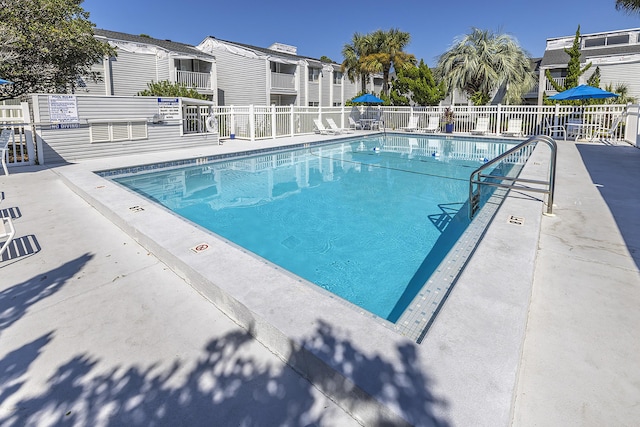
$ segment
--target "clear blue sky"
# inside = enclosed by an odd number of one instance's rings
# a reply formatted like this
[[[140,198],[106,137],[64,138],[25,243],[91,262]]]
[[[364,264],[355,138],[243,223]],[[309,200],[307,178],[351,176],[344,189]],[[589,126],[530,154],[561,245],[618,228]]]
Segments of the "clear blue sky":
[[[209,35],[221,39],[265,47],[277,42],[298,46],[298,55],[318,58],[324,54],[336,62],[342,62],[341,50],[357,31],[364,34],[380,29],[396,28],[411,34],[411,41],[406,50],[433,67],[437,62],[437,57],[451,46],[455,38],[468,33],[472,27],[506,33],[516,38],[522,47],[534,57],[542,56],[547,38],[573,35],[580,24],[582,34],[640,27],[640,16],[615,11],[615,0],[546,0],[521,2],[517,0],[449,1],[432,2],[408,0],[395,2],[386,0],[320,2],[300,0],[295,1],[189,0],[85,0],[82,5],[98,28],[134,34],[147,34],[155,38],[166,39],[196,45]]]

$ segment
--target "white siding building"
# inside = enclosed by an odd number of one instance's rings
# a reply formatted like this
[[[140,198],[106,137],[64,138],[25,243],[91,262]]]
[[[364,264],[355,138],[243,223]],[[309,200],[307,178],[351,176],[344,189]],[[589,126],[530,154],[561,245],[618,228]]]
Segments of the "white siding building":
[[[581,35],[580,46],[582,67],[591,61],[592,66],[581,78],[580,84],[584,84],[598,66],[601,74],[600,83],[602,89],[608,84],[627,84],[630,96],[640,99],[640,28],[635,29],[622,30]],[[547,80],[545,76],[545,70],[549,70],[552,76],[560,85],[564,86],[564,80],[567,74],[567,65],[570,57],[563,50],[571,48],[575,35],[563,37],[547,39],[545,52],[540,64],[538,99],[538,105],[542,104],[544,92],[549,96],[556,93],[553,87]]]
[[[188,45],[172,41],[97,29],[93,31],[97,39],[106,41],[117,50],[117,57],[104,58],[103,62],[94,66],[92,70],[100,75],[101,81],[95,82],[88,78],[82,80],[77,92],[95,95],[122,96],[132,96],[147,88],[147,83],[167,80],[174,83],[182,83],[215,101],[217,92],[216,87],[216,58]]]
[[[218,74],[218,105],[285,105],[308,106],[340,106],[358,93],[357,83],[350,82],[340,71],[340,65],[335,63],[324,63],[317,59],[297,55],[297,47],[274,42],[269,48],[264,48],[222,40],[209,36],[196,47],[206,53],[216,57],[216,63]]]

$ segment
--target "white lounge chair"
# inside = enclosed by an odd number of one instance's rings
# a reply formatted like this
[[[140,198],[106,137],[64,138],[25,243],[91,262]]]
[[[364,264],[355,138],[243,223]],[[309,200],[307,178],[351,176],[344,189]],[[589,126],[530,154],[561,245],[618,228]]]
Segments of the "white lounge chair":
[[[3,254],[10,244],[15,234],[15,229],[13,225],[12,221],[10,217],[4,217],[0,212],[0,220],[1,224],[0,229],[0,240],[6,239],[0,248],[0,261]]]
[[[438,116],[429,116],[427,127],[419,129],[422,130],[420,131],[434,133],[439,132],[440,128],[440,117]]]
[[[9,129],[3,129],[0,133],[0,146],[1,164],[4,171],[5,175],[9,175],[7,165],[8,149],[8,145],[10,141],[11,136],[13,133],[13,131]]]
[[[329,126],[330,130],[331,130],[337,133],[351,133],[352,131],[348,128],[342,128],[338,127],[334,120],[331,118],[327,118],[326,120]]]
[[[418,116],[410,116],[408,125],[404,127],[399,128],[407,132],[412,132],[418,130],[418,126],[419,118]]]
[[[560,133],[560,132],[564,135],[564,139],[566,142],[567,135],[567,131],[565,127],[561,125],[551,125],[549,119],[545,117],[545,125],[547,133],[548,136],[552,136],[552,134]]]
[[[352,117],[348,117],[350,129],[354,131],[360,129],[362,130],[363,128],[361,124],[355,121]]]
[[[618,128],[624,116],[620,115],[614,119],[610,127],[606,127],[601,125],[595,128],[591,137],[591,141],[595,140],[597,137],[601,137],[608,138],[615,137]]]
[[[473,134],[485,135],[488,131],[489,125],[489,117],[479,117],[476,122],[476,128],[470,132]]]
[[[313,119],[313,121],[317,131],[321,134],[325,135],[330,134],[335,134],[340,132],[336,132],[331,129],[327,129],[322,123],[319,119]]]
[[[503,135],[508,136],[522,136],[522,119],[518,119],[510,118],[508,122],[507,130],[503,133]]]

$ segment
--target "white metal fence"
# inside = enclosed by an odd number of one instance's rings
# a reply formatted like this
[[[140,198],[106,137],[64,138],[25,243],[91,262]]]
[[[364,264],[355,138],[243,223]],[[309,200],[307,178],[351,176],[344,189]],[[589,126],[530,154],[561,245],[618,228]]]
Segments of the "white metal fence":
[[[384,107],[378,106],[362,107],[307,107],[285,106],[251,106],[240,106],[213,107],[214,114],[218,117],[220,138],[231,138],[255,140],[310,134],[315,131],[313,120],[331,118],[341,127],[349,127],[349,116],[357,121],[361,119],[374,119],[382,121],[386,130],[399,130],[408,125],[410,116],[418,117],[418,127],[426,127],[430,116],[440,117],[440,130],[445,131],[445,124],[442,118],[445,107]],[[500,135],[507,130],[510,119],[521,119],[523,136],[548,133],[551,126],[564,126],[571,137],[572,123],[579,122],[583,129],[594,131],[598,129],[608,129],[619,116],[626,118],[627,106],[622,105],[554,106],[515,106],[496,105],[492,106],[452,106],[454,113],[453,133],[470,133],[475,129],[479,118],[488,118],[489,122],[488,134]],[[630,128],[626,120],[622,120],[609,138],[613,141],[626,140],[635,144],[636,135],[626,135]]]

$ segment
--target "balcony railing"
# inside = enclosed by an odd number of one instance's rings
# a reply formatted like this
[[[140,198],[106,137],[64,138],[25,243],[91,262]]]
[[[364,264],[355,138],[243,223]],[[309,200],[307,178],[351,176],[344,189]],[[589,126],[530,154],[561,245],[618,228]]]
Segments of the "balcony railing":
[[[204,89],[211,89],[211,79],[210,73],[195,72],[185,71],[177,71],[177,82],[185,85],[189,88]]]
[[[272,72],[271,75],[271,87],[274,89],[284,89],[295,90],[295,75],[293,74],[280,73]]]
[[[552,85],[548,80],[549,79],[545,79],[546,86],[545,87],[545,91],[548,92],[556,92],[556,91]],[[560,78],[555,78],[553,79],[559,86],[564,87],[566,78],[564,77],[558,77]]]

